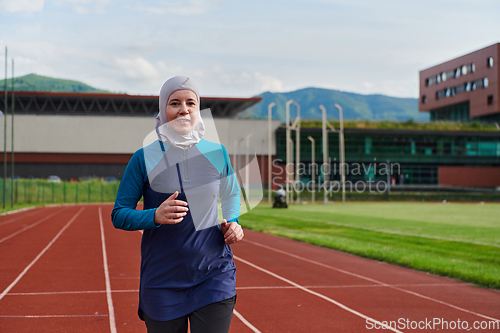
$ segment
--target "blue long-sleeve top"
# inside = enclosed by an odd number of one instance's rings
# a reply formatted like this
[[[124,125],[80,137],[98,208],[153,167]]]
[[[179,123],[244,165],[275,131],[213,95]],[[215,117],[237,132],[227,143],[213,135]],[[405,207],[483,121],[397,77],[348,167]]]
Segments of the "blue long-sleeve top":
[[[143,310],[151,319],[162,321],[170,320],[186,315],[203,306],[235,296],[235,267],[230,246],[225,243],[217,216],[217,195],[221,200],[223,217],[230,222],[238,222],[240,202],[240,191],[235,174],[230,164],[227,152],[223,146],[202,139],[199,143],[188,149],[181,149],[156,141],[150,145],[139,150],[132,156],[123,176],[112,213],[112,223],[117,228],[127,230],[144,230],[141,245],[141,273],[139,299],[139,315],[142,319]],[[180,192],[177,200],[187,200],[189,211],[179,224],[156,225],[154,221],[154,215],[157,207],[176,191]],[[143,210],[137,210],[136,206],[141,197],[145,198]]]

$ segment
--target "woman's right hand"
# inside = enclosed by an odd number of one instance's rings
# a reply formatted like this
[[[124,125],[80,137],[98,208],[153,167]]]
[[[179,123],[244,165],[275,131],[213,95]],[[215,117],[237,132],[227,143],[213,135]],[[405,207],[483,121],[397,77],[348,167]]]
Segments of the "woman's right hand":
[[[187,206],[187,202],[180,200],[175,200],[178,195],[178,191],[177,191],[164,201],[156,210],[154,220],[155,224],[176,224],[182,221],[188,210]]]

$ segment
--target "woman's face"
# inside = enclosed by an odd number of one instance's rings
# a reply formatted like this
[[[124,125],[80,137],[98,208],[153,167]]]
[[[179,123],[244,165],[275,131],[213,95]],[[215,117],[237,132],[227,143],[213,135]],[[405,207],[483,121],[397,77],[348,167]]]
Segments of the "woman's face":
[[[167,103],[166,112],[167,119],[174,130],[182,134],[186,134],[193,128],[197,121],[199,114],[199,106],[198,99],[195,93],[190,90],[179,90],[171,94]]]

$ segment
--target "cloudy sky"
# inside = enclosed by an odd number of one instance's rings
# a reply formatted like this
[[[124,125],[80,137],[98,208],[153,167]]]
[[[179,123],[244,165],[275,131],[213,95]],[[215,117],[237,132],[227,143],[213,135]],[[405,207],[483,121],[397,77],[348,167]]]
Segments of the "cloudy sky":
[[[8,47],[9,73],[10,77],[10,59],[14,58],[16,76],[32,73],[60,78],[79,80],[98,88],[131,94],[157,94],[162,83],[174,74],[191,76],[198,85],[203,96],[250,97],[265,91],[288,91],[313,86],[367,94],[379,93],[400,97],[418,97],[418,71],[500,41],[500,0],[428,0],[412,1],[390,0],[286,0],[166,0],[162,1],[98,0],[0,0],[0,62],[4,68],[4,48]],[[2,68],[0,77],[5,76]]]

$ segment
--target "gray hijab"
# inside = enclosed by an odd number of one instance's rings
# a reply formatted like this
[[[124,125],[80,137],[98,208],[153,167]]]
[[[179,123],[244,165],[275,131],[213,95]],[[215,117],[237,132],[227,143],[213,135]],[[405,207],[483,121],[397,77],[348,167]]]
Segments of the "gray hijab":
[[[179,90],[189,90],[195,93],[198,99],[198,104],[200,104],[200,99],[198,89],[194,83],[190,78],[183,76],[175,76],[166,81],[161,88],[159,96],[159,112],[156,118],[156,130],[159,140],[170,144],[179,148],[186,149],[199,142],[204,134],[205,130],[204,124],[201,118],[201,115],[199,115],[196,123],[189,133],[183,134],[177,132],[172,128],[167,119],[166,112],[166,108],[169,97],[175,92]]]

